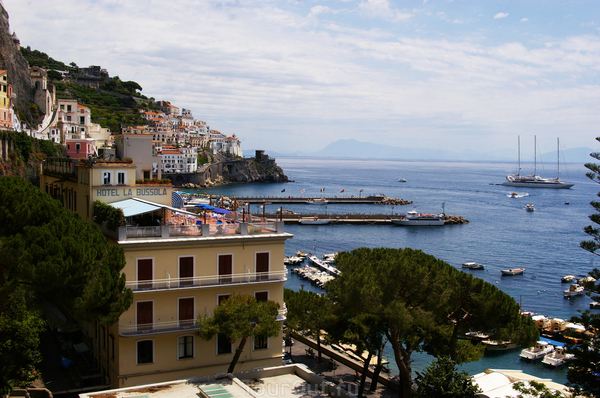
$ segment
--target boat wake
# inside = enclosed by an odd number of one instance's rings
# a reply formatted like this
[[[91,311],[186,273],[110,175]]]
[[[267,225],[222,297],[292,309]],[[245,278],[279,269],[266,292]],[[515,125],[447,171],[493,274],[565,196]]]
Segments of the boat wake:
[[[506,194],[506,196],[510,198],[520,198],[529,196],[529,193],[523,193],[511,192]]]

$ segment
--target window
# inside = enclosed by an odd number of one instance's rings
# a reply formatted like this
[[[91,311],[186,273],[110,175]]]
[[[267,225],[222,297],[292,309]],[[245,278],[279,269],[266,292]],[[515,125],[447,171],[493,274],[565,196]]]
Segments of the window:
[[[71,116],[66,116],[66,119],[69,123],[71,120]]]
[[[232,345],[230,341],[224,334],[220,333],[218,334],[217,335],[217,354],[231,354],[232,352]]]
[[[138,331],[153,330],[153,301],[138,301],[136,304],[136,323]]]
[[[71,105],[67,105],[67,112],[71,112],[72,108],[72,106]],[[70,121],[70,116],[69,119]]]
[[[110,357],[113,362],[115,361],[115,337],[111,334],[109,335],[110,339]]]
[[[137,271],[138,289],[148,289],[152,288],[152,282],[142,282],[145,281],[153,281],[153,259],[137,259]]]
[[[194,257],[179,257],[179,270],[180,286],[191,286],[193,283],[194,261]]]
[[[80,116],[80,124],[85,124],[85,118],[84,116]]]
[[[118,171],[120,172],[117,172],[117,185],[125,185],[126,181],[126,172],[122,171]]]
[[[255,336],[254,339],[254,350],[263,349],[267,349],[268,347],[268,338],[263,336]]]
[[[104,350],[106,350],[106,340],[105,335],[106,331],[105,327],[102,326],[100,329],[100,337],[103,351]]]
[[[64,111],[65,107],[64,104],[61,104],[60,106],[60,110],[63,111]]]
[[[77,152],[78,154],[81,148],[81,144],[80,143],[76,143],[75,146],[75,148]]]
[[[218,295],[217,298],[217,304],[219,305],[228,298],[230,297],[230,294],[226,294],[222,295]]]
[[[153,355],[153,340],[145,340],[137,342],[137,364],[145,364],[154,362]]]
[[[194,336],[182,336],[178,338],[178,359],[193,358],[194,356]]]
[[[265,291],[261,292],[255,292],[255,297],[257,301],[267,301],[269,296],[269,292],[268,291]]]
[[[102,174],[102,181],[103,185],[112,185],[111,181],[111,177],[112,173],[109,171],[103,171]]]
[[[256,266],[257,280],[269,280],[269,252],[264,252],[262,253],[256,253]]]
[[[234,257],[231,254],[227,255],[218,255],[218,267],[219,283],[223,284],[232,282],[231,273],[232,275],[232,257]]]
[[[179,314],[179,327],[185,327],[194,325],[194,298],[181,298],[178,300]]]

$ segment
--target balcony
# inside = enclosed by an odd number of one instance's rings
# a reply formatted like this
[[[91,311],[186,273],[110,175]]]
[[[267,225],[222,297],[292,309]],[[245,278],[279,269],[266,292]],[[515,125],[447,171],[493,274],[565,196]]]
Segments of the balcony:
[[[219,275],[203,276],[187,278],[180,278],[158,279],[126,282],[125,286],[135,292],[147,292],[167,290],[176,290],[206,288],[212,288],[221,286],[225,286],[249,284],[258,284],[278,282],[285,282],[287,279],[287,270],[279,271]]]
[[[189,320],[162,322],[157,322],[144,324],[118,325],[118,332],[120,337],[134,337],[155,335],[173,333],[179,333],[188,331],[193,332],[197,331],[199,328],[195,323],[195,319]],[[283,303],[283,308],[278,311],[277,320],[282,322],[287,318],[287,307],[285,303]]]
[[[187,320],[183,321],[157,322],[146,324],[118,325],[118,330],[119,336],[126,337],[133,337],[154,335],[172,333],[179,333],[185,331],[197,331],[199,328],[195,324],[195,320]]]

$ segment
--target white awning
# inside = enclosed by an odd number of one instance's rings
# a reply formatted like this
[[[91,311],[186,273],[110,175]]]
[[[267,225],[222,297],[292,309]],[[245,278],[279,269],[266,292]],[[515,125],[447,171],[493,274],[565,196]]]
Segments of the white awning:
[[[194,213],[161,204],[151,202],[137,198],[133,198],[111,203],[108,204],[116,208],[120,208],[123,212],[124,216],[128,217],[147,213],[163,209],[168,209],[172,211],[180,213],[199,217],[199,215]]]

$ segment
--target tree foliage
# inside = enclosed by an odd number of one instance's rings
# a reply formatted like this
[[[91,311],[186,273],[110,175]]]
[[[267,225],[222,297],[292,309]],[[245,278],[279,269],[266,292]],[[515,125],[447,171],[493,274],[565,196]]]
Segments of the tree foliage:
[[[446,357],[439,357],[429,365],[422,373],[417,372],[416,382],[419,387],[414,395],[417,398],[474,398],[478,396],[477,394],[481,391],[478,386],[474,385],[470,376],[465,371],[459,372],[454,361]]]
[[[132,291],[125,289],[125,275],[121,273],[125,263],[123,251],[119,246],[110,244],[96,226],[81,219],[78,214],[64,209],[61,203],[24,180],[14,177],[0,177],[0,317],[4,318],[17,302],[24,313],[22,333],[38,334],[39,313],[49,301],[69,313],[68,324],[60,326],[67,329],[77,327],[81,321],[96,322],[106,325],[113,324],[130,305],[133,299]],[[18,320],[10,318],[0,324],[1,343],[6,345]],[[36,339],[23,339],[22,350],[31,352],[30,359],[38,349]],[[21,367],[23,376],[27,373],[25,367]]]
[[[585,233],[589,235],[593,240],[583,241],[579,244],[582,248],[590,252],[599,255],[595,252],[600,248],[600,228],[597,226],[600,225],[600,201],[591,201],[590,203],[596,212],[588,217],[594,225],[589,225],[584,228]],[[600,166],[598,163],[585,163],[585,167],[590,171],[586,173],[586,176],[595,182],[600,184]],[[600,160],[600,152],[595,152],[590,154],[590,156],[597,160]],[[600,136],[595,139],[600,142]],[[597,196],[600,196],[599,192]]]
[[[282,325],[277,319],[279,304],[271,300],[263,301],[257,301],[255,297],[248,295],[233,295],[222,302],[219,306],[214,309],[213,315],[205,315],[198,318],[196,323],[199,327],[199,336],[203,339],[208,341],[218,334],[226,335],[232,344],[239,338],[240,342],[227,372],[232,373],[249,337],[274,337],[278,335]]]
[[[432,355],[449,356],[459,362],[477,360],[482,354],[482,350],[472,348],[469,342],[458,343],[458,338],[473,329],[488,333],[491,337],[517,340],[526,344],[533,343],[538,337],[537,330],[531,319],[521,316],[518,304],[509,296],[490,284],[468,276],[446,263],[418,250],[406,249],[373,249],[361,248],[350,252],[340,253],[336,258],[337,265],[341,272],[341,276],[327,283],[326,287],[330,300],[346,309],[348,318],[364,313],[373,315],[385,322],[385,333],[392,346],[395,360],[400,372],[400,380],[404,397],[410,397],[412,390],[411,354],[416,351],[425,351]]]
[[[311,291],[306,290],[294,291],[286,288],[284,292],[284,297],[288,310],[286,325],[294,330],[303,332],[308,336],[312,337],[317,343],[317,350],[319,361],[322,359],[321,346],[321,341],[323,336],[322,331],[328,328],[328,326],[336,321],[333,315],[331,302],[324,296]]]
[[[556,390],[554,391],[550,390],[545,384],[532,380],[527,383],[521,381],[513,384],[513,389],[521,393],[516,398],[564,398],[564,396],[561,392]]]

